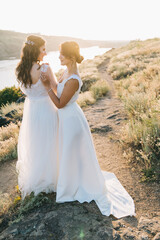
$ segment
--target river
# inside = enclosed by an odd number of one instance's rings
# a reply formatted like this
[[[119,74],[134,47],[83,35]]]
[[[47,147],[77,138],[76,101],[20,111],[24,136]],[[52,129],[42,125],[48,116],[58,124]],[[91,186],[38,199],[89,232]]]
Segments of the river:
[[[0,61],[0,90],[1,90],[6,87],[10,87],[14,85],[17,86],[18,86],[18,84],[16,80],[15,71],[16,66],[19,61],[19,59],[15,59],[11,60],[4,60]],[[51,51],[53,52],[49,52],[44,58],[44,62],[48,62],[54,72],[58,72],[61,68],[65,68],[65,66],[61,66],[60,64],[59,55],[59,51]],[[85,48],[81,48],[80,52],[83,57],[84,55],[84,59],[93,59],[95,56],[100,55],[111,49],[109,48],[99,48],[98,46],[94,46],[94,47]]]

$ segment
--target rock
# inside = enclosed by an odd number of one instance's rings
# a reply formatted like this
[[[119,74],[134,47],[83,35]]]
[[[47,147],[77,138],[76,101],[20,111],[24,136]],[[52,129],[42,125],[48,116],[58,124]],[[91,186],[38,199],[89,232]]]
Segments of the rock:
[[[122,226],[121,222],[117,221],[113,221],[112,223],[113,225],[113,227],[115,230],[119,230]]]
[[[2,232],[1,233],[0,240],[12,239],[16,240],[17,239],[23,240],[27,239],[38,240],[50,239],[67,240],[76,240],[80,239],[91,240],[113,240],[113,231],[112,222],[111,218],[104,216],[99,213],[98,208],[96,212],[95,210],[96,208],[95,203],[90,203],[90,205],[86,203],[81,204],[77,202],[60,204],[55,204],[52,202],[45,206],[39,208],[30,213],[18,222],[13,223]],[[114,239],[117,240],[121,239],[117,232]],[[86,207],[89,206],[86,212]]]
[[[160,240],[160,232],[156,234],[152,240]]]
[[[107,119],[111,119],[115,118],[118,114],[113,114],[109,116],[108,115]]]
[[[149,240],[149,238],[147,234],[145,233],[143,233],[141,234],[139,239],[142,240]]]
[[[20,97],[16,102],[16,103],[20,103],[25,101],[25,97]]]
[[[34,230],[30,235],[30,237],[39,237],[43,235],[43,233],[39,228],[38,230]]]
[[[127,228],[123,233],[122,235],[122,239],[129,240],[137,240],[137,233],[136,235],[135,230],[134,232],[131,228]]]
[[[142,230],[150,234],[155,235],[159,232],[160,232],[160,219],[157,217],[155,217],[151,219],[146,218],[142,216],[139,221],[138,225],[138,229],[141,231]]]
[[[101,228],[103,227],[101,227],[97,234],[97,237],[101,237],[98,239],[104,240],[109,239],[107,240],[112,239],[113,239],[112,236],[112,229],[111,228],[109,229],[110,228],[106,229],[106,227]]]
[[[0,127],[8,125],[11,121],[10,119],[0,116]]]
[[[95,127],[91,129],[91,132],[95,132],[98,133],[99,132],[104,133],[108,132],[112,130],[112,127],[108,125],[105,125],[101,126]]]
[[[122,239],[119,233],[117,233],[114,229],[113,234],[113,240],[121,240]]]
[[[13,110],[6,114],[5,117],[14,118],[14,114],[18,111],[14,109]]]
[[[119,118],[114,121],[119,122],[123,120],[122,118]]]

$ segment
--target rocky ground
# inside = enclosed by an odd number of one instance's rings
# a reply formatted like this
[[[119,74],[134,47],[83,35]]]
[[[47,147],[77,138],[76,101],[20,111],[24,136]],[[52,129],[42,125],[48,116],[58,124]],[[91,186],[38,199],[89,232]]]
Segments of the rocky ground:
[[[10,224],[6,224],[1,220],[1,228],[0,240],[8,239],[27,239],[46,240],[50,239],[55,240],[76,240],[80,239],[87,240],[109,240],[132,239],[145,240],[152,239],[156,240],[160,239],[160,191],[158,183],[149,182],[141,182],[139,167],[128,162],[124,157],[123,151],[119,142],[120,134],[123,134],[123,127],[127,118],[125,114],[123,104],[115,97],[113,83],[111,78],[107,73],[107,67],[108,59],[99,66],[99,70],[103,78],[107,80],[111,88],[111,93],[110,98],[106,97],[98,101],[95,105],[87,107],[84,111],[90,125],[99,163],[102,170],[114,172],[122,184],[134,200],[136,209],[136,217],[127,217],[120,219],[116,219],[112,216],[108,217],[102,215],[94,202],[81,204],[77,202],[59,204],[55,202],[55,193],[49,194],[49,201],[25,214],[24,218],[17,223]],[[15,171],[16,160],[3,164],[0,168],[0,186],[3,194],[9,194],[17,183],[17,177]]]

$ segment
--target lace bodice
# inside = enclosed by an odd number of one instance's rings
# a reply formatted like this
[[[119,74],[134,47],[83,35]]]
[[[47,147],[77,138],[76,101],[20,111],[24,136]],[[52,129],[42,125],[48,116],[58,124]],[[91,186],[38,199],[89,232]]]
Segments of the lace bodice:
[[[70,79],[77,79],[79,82],[79,87],[78,89],[67,104],[68,105],[75,102],[78,98],[80,90],[83,84],[81,79],[78,75],[74,74],[73,74],[68,78],[66,79],[61,82],[58,83],[57,90],[57,94],[58,98],[60,98],[64,88],[65,83]]]
[[[29,98],[32,99],[32,98],[35,99],[43,97],[48,96],[48,94],[40,79],[35,83],[37,84],[32,84],[31,87],[27,87],[27,88],[22,84],[20,87],[20,88],[25,95]],[[44,72],[46,72],[48,65],[42,65],[41,67],[41,71]]]

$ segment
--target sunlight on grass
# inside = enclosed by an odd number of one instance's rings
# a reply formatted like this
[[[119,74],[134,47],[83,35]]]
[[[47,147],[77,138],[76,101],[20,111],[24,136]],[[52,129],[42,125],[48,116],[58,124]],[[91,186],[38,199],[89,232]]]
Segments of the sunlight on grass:
[[[94,104],[96,100],[94,98],[92,95],[93,94],[89,91],[87,91],[85,92],[80,94],[78,99],[77,102],[80,106],[81,107],[86,107],[86,106]]]
[[[0,113],[2,116],[6,116],[5,115],[13,110],[14,110],[18,113],[19,112],[22,116],[24,103],[16,103],[14,102],[10,104],[8,102],[7,104],[2,106],[0,109]]]
[[[12,200],[9,195],[8,193],[1,193],[0,191],[0,215],[4,213],[6,211],[7,211],[10,205],[11,203],[12,205]]]
[[[93,96],[96,100],[100,98],[101,97],[106,96],[109,92],[110,90],[108,84],[106,80],[100,80],[98,81],[90,87],[92,88],[90,89],[93,95]]]
[[[1,127],[0,130],[0,162],[3,161],[5,161],[11,159],[15,159],[17,156],[17,144],[18,140],[19,128],[20,123],[16,124],[12,123],[5,127]]]
[[[117,96],[121,98],[124,101],[126,110],[128,114],[129,120],[122,135],[122,142],[127,144],[126,148],[131,149],[133,146],[134,158],[144,166],[144,172],[153,179],[160,179],[160,143],[159,145],[160,137],[160,106],[159,102],[160,98],[160,39],[150,39],[145,41],[133,41],[121,48],[113,50],[110,54],[110,61],[108,70],[114,80],[116,80],[115,84],[117,92]]]

